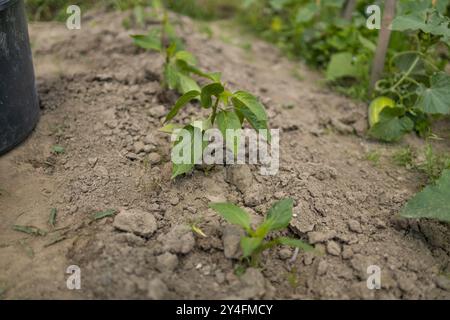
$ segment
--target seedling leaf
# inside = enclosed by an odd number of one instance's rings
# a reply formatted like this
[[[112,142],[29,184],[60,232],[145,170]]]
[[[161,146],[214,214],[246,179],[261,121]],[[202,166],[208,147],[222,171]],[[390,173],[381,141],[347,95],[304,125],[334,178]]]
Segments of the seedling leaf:
[[[251,230],[250,222],[250,218],[247,212],[235,205],[230,203],[212,203],[208,206],[216,211],[225,219],[229,222],[233,224],[238,225],[242,227],[246,230]]]
[[[256,232],[258,235],[265,236],[268,232],[273,231],[281,230],[287,227],[292,219],[292,215],[293,201],[292,199],[284,199],[277,202],[272,206],[268,212],[264,222],[258,229]]]
[[[224,88],[221,83],[212,83],[203,87],[201,91],[201,103],[202,107],[207,108],[211,107],[212,103],[212,96],[216,96],[217,97],[222,93],[224,92]]]
[[[179,110],[189,102],[200,95],[200,91],[194,90],[184,94],[184,95],[180,97],[172,109],[166,117],[165,122],[167,122],[171,120],[178,114]]]
[[[276,242],[281,245],[285,245],[301,249],[306,252],[315,250],[314,249],[314,247],[300,240],[286,237],[281,237],[276,239]]]
[[[173,64],[169,63],[170,64],[165,65],[164,70],[164,77],[167,84],[170,89],[175,89],[177,86],[179,82],[179,74],[175,67],[174,68]]]
[[[174,130],[182,128],[181,126],[176,124],[170,123],[169,123],[158,130],[158,131],[171,134]]]
[[[221,132],[223,137],[226,141],[227,147],[231,149],[235,155],[238,153],[239,143],[239,135],[237,135],[235,141],[230,141],[226,140],[226,133],[227,129],[238,130],[242,128],[242,125],[239,118],[235,112],[233,111],[221,110],[217,115],[217,123],[218,127]]]
[[[244,258],[251,256],[255,251],[257,249],[262,245],[263,240],[262,238],[248,237],[242,237],[240,242]]]
[[[176,59],[184,61],[189,64],[192,65],[196,65],[197,63],[197,61],[194,55],[187,51],[184,50],[176,52],[175,57]]]
[[[199,86],[195,80],[188,76],[181,73],[178,73],[178,84],[179,90],[183,95],[192,91],[196,91],[200,92],[201,90]]]
[[[260,103],[256,97],[249,93],[244,91],[238,91],[233,94],[233,99],[232,97],[233,103],[234,103],[241,106],[244,106],[250,110],[255,116],[257,120],[262,121],[266,121],[268,120],[266,112],[264,106]]]
[[[160,34],[160,30],[156,29],[154,29],[150,31],[148,35],[130,35],[133,39],[134,44],[142,48],[150,50],[160,51],[162,50],[161,43]]]
[[[177,146],[177,149],[184,151],[182,152],[189,150],[190,154],[190,161],[187,163],[173,163],[172,175],[172,179],[180,175],[190,172],[201,157],[204,150],[207,147],[208,143],[207,141],[202,141],[201,150],[195,150],[196,147],[195,142],[196,139],[201,139],[201,134],[204,129],[196,127],[192,125],[187,125],[182,129],[187,131],[190,135],[189,139],[185,137],[180,134],[174,144],[174,147]],[[202,122],[202,126],[204,125]]]

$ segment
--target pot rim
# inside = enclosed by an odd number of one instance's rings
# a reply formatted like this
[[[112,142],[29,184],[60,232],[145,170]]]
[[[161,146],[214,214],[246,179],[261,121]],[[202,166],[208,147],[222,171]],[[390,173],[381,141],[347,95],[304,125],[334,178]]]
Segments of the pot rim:
[[[0,0],[0,11],[2,11],[6,9],[16,3],[19,0]]]

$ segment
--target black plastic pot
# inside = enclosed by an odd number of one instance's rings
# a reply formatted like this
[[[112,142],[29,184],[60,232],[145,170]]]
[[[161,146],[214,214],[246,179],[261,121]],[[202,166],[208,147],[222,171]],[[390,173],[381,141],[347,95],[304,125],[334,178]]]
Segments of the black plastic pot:
[[[32,58],[29,40],[27,23],[23,0],[0,0],[0,154],[7,152],[16,146],[26,138],[34,128],[39,118],[39,104],[36,89]]]

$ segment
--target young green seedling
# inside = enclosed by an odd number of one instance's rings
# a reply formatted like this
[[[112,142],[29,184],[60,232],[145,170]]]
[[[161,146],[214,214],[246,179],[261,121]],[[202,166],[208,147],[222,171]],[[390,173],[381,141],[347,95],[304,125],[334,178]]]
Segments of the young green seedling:
[[[249,214],[238,206],[230,203],[211,203],[210,207],[216,211],[226,220],[231,223],[242,227],[246,231],[246,236],[242,237],[240,242],[244,259],[248,261],[250,266],[258,267],[260,260],[260,254],[264,251],[278,245],[285,245],[301,249],[305,251],[310,251],[315,249],[301,240],[285,237],[277,237],[265,240],[271,232],[283,230],[287,228],[292,218],[293,199],[285,199],[275,203],[268,211],[263,222],[255,230],[251,227]]]
[[[179,98],[166,117],[165,123],[170,122],[179,112],[186,105],[193,100],[200,100],[200,104],[202,108],[210,110],[210,114],[207,119],[201,121],[202,124],[200,128],[194,124],[189,124],[183,127],[190,135],[192,139],[176,139],[174,146],[180,143],[187,144],[186,147],[191,149],[192,160],[190,164],[173,164],[173,173],[172,178],[191,171],[198,160],[194,157],[201,157],[201,153],[195,152],[193,143],[195,134],[200,134],[216,125],[220,131],[227,146],[237,156],[239,145],[239,135],[236,135],[233,139],[227,140],[227,130],[241,130],[246,120],[254,130],[266,130],[260,133],[265,134],[269,143],[271,138],[268,128],[268,118],[264,107],[254,95],[244,91],[237,91],[233,93],[226,89],[225,85],[220,78],[220,74],[206,74],[196,69],[196,74],[208,79],[212,82],[202,87],[201,90],[191,90]],[[170,133],[178,127],[172,124],[168,124],[161,130]],[[204,143],[201,152],[207,147],[208,143]],[[184,149],[184,145],[179,146]]]
[[[177,36],[174,28],[168,18],[168,14],[164,11],[160,27],[152,28],[147,35],[132,35],[135,45],[145,49],[159,52],[164,54],[165,60],[163,78],[163,87],[176,90],[181,94],[194,90],[200,90],[198,83],[192,78],[192,74],[201,73],[196,67],[197,62],[195,57],[189,52],[184,49],[184,45],[181,39]]]

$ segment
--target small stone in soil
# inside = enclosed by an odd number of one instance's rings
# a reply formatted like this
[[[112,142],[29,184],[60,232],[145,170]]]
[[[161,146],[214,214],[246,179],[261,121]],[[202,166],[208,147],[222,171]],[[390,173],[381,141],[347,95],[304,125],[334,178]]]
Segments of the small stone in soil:
[[[138,159],[138,155],[134,153],[130,152],[126,154],[126,156],[128,159],[134,161],[132,160],[136,160]]]
[[[243,193],[245,193],[251,186],[252,188],[253,180],[253,176],[251,170],[247,167],[249,166],[238,165],[234,165],[236,166],[229,167],[227,172],[228,180],[231,184],[235,185],[237,189]]]
[[[171,204],[171,205],[176,206],[180,201],[179,197],[175,195],[176,196],[171,196],[169,200]]]
[[[135,142],[133,146],[134,152],[134,153],[139,154],[139,153],[144,151],[145,146],[143,142],[139,141],[138,141],[136,142]]]
[[[327,252],[332,255],[336,256],[340,256],[341,251],[341,247],[340,246],[337,242],[333,241],[329,241],[327,245]]]
[[[320,232],[315,231],[317,232],[309,232],[308,235],[309,243],[313,244],[317,243],[324,242],[333,238],[336,236],[336,231]]]
[[[165,116],[166,112],[165,107],[163,105],[159,105],[159,106],[154,107],[149,110],[149,112],[151,116],[160,118],[164,116]]]
[[[186,254],[190,252],[194,248],[195,244],[195,239],[190,228],[186,226],[182,225],[175,225],[168,233],[162,234],[158,237],[158,241],[162,243],[164,250],[174,253],[179,253]]]
[[[145,153],[149,153],[155,150],[156,150],[155,146],[151,145],[148,145],[148,144],[144,146],[144,151]]]
[[[137,235],[145,237],[150,237],[157,229],[157,223],[155,217],[151,213],[136,209],[132,209],[130,210],[121,210],[116,216],[113,224],[115,228],[124,231],[131,232]]]
[[[292,257],[292,253],[293,254],[291,249],[287,248],[283,248],[279,251],[279,255],[280,259],[285,260],[286,260]]]
[[[157,153],[154,152],[149,154],[148,159],[150,163],[150,164],[154,165],[160,163],[161,159],[161,156]]]
[[[328,264],[325,260],[321,260],[318,265],[317,271],[317,275],[321,276],[322,275],[326,274],[328,268]]]
[[[350,230],[356,233],[362,233],[362,228],[359,222],[353,219],[348,221],[348,226]]]

